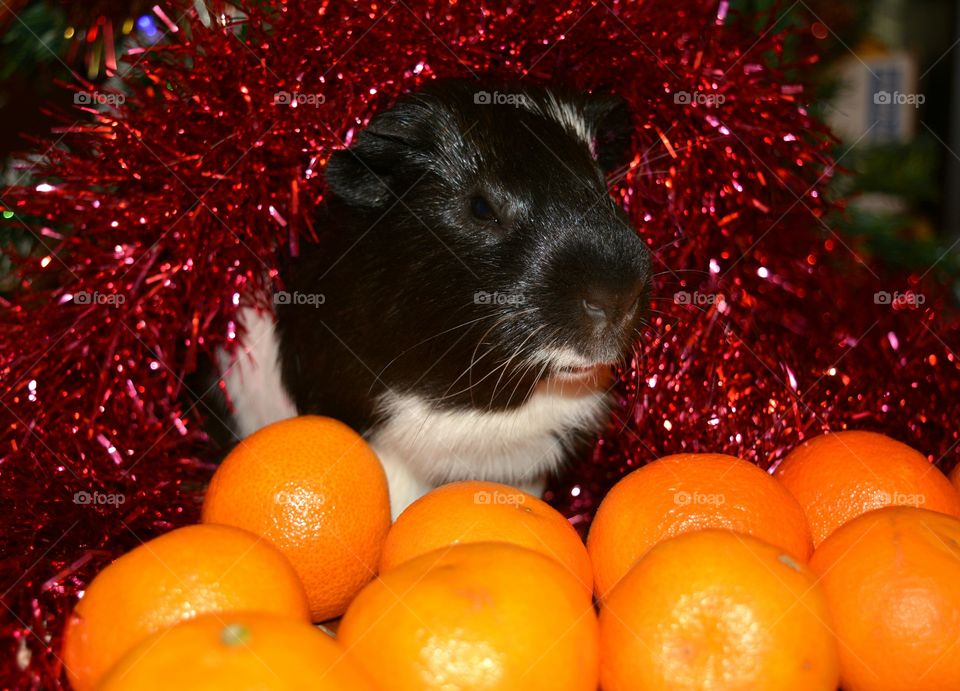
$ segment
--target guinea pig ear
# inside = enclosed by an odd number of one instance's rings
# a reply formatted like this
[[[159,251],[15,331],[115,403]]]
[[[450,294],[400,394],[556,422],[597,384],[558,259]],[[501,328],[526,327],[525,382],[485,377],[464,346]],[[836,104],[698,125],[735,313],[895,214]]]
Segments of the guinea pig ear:
[[[626,101],[621,97],[610,94],[588,96],[583,108],[584,117],[593,135],[593,149],[596,160],[604,173],[609,173],[624,165],[630,160],[633,131],[632,117]]]
[[[326,168],[326,180],[330,191],[349,205],[374,208],[382,205],[390,196],[389,180],[371,170],[358,146],[335,151],[331,155]]]
[[[332,152],[326,167],[325,175],[329,190],[349,205],[373,208],[379,207],[395,198],[394,184],[398,175],[412,163],[428,144],[429,114],[423,104],[405,101],[374,117],[365,129],[360,132],[350,147]]]

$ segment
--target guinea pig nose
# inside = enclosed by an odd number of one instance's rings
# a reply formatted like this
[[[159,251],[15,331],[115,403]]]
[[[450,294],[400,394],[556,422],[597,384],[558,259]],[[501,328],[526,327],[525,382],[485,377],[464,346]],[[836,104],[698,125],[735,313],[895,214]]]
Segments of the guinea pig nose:
[[[584,299],[582,302],[584,309],[589,317],[598,321],[607,319],[607,314],[606,309],[602,304],[590,299]]]
[[[596,288],[587,291],[582,303],[584,310],[590,319],[599,322],[604,322],[614,325],[631,318],[637,311],[642,293],[642,284],[639,283],[635,286],[619,287],[615,290],[604,290]]]
[[[592,285],[584,294],[582,302],[584,310],[589,318],[594,321],[606,323],[613,323],[619,321],[626,306],[623,304],[624,298],[618,291]]]

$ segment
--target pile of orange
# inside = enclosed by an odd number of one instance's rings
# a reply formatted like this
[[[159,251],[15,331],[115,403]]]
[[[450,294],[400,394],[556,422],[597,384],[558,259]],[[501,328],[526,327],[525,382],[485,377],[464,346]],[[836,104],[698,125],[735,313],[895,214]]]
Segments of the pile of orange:
[[[66,626],[62,659],[74,689],[296,689],[537,689],[564,691],[659,689],[855,691],[960,689],[960,470],[949,480],[918,452],[885,436],[864,432],[829,433],[798,446],[769,474],[738,458],[716,454],[685,454],[658,459],[623,478],[602,501],[585,545],[569,522],[542,500],[502,484],[470,481],[447,484],[410,505],[391,527],[386,479],[376,456],[360,436],[333,419],[304,416],[273,425],[242,441],[214,474],[203,506],[203,524],[175,530],[141,545],[106,568],[91,583]]]

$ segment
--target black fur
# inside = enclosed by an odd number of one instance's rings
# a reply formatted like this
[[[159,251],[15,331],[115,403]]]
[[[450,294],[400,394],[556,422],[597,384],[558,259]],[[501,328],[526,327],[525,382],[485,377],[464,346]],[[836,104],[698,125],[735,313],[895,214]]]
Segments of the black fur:
[[[334,152],[325,171],[331,198],[318,212],[319,243],[293,262],[283,279],[290,294],[322,296],[323,304],[284,304],[277,307],[283,381],[301,412],[331,415],[364,432],[377,421],[376,400],[385,390],[419,394],[445,407],[500,410],[521,405],[539,378],[552,373],[533,357],[547,345],[568,345],[599,364],[621,358],[635,337],[648,283],[649,260],[646,248],[608,193],[604,173],[625,160],[630,137],[629,116],[619,98],[570,95],[558,97],[578,110],[596,132],[594,150],[555,120],[517,105],[476,103],[478,91],[518,94],[540,105],[548,98],[544,89],[452,81],[438,83],[399,101],[393,108],[374,117],[348,149]],[[477,299],[479,293],[502,296],[491,305]]]

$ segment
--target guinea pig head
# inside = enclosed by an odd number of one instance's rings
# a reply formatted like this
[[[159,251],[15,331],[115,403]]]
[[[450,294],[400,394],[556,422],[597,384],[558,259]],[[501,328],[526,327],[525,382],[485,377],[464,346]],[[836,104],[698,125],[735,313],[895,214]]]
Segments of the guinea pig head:
[[[325,175],[335,203],[363,220],[356,232],[370,233],[376,243],[367,278],[383,283],[372,295],[395,353],[379,374],[392,386],[425,389],[434,401],[447,405],[506,407],[521,404],[535,385],[545,379],[575,380],[622,358],[635,338],[646,307],[650,263],[648,249],[608,191],[606,176],[626,163],[630,155],[631,121],[625,103],[617,97],[581,95],[525,86],[496,88],[470,81],[439,82],[399,101],[394,107],[375,116],[346,149],[332,153]]]

